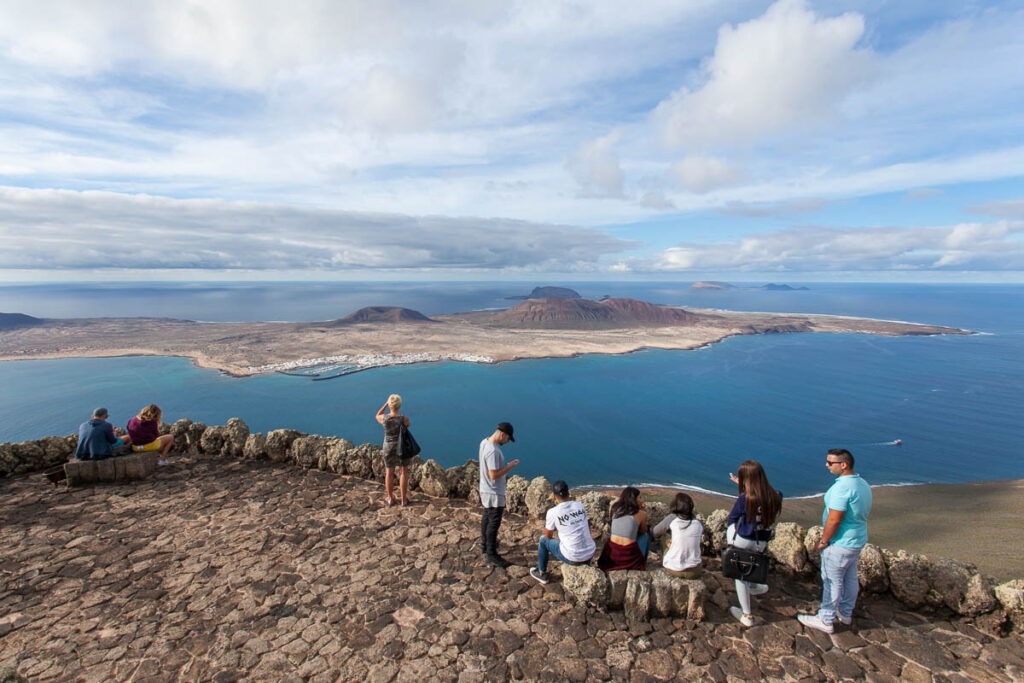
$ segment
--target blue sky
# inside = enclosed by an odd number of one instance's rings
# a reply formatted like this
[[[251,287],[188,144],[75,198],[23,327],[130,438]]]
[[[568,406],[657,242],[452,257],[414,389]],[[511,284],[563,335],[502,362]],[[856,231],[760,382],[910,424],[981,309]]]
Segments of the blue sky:
[[[675,0],[637,3],[449,1],[166,2],[6,0],[0,11],[0,281],[175,279],[724,279],[1021,282],[1024,278],[1024,8],[1020,2]]]

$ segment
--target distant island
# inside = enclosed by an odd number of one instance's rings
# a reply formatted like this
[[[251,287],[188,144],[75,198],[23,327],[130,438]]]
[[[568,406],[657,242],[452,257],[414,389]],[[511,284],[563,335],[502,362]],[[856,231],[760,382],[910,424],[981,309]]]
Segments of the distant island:
[[[0,331],[4,330],[35,326],[44,323],[42,319],[36,318],[28,315],[17,313],[0,313]]]
[[[530,298],[507,310],[428,316],[410,309],[386,306],[368,307],[332,321],[308,323],[200,323],[186,320],[138,318],[45,319],[14,313],[0,314],[0,360],[149,355],[190,357],[199,365],[239,376],[340,364],[357,369],[443,360],[497,362],[527,358],[568,357],[583,354],[622,354],[645,348],[694,349],[737,335],[826,332],[889,335],[971,334],[954,328],[841,316],[736,312],[663,306],[628,298],[607,298],[597,301],[580,298]]]
[[[550,299],[578,299],[582,296],[573,289],[554,286],[540,286],[534,288],[529,295],[523,296],[512,296],[506,297],[506,300]]]
[[[343,318],[325,323],[324,326],[337,327],[362,323],[399,323],[436,322],[419,312],[408,308],[382,306],[375,306],[371,307],[365,307]]]
[[[810,291],[807,286],[793,287],[787,284],[781,284],[769,283],[765,285],[758,286],[742,287],[719,281],[698,281],[691,284],[691,289],[712,290],[730,290],[734,289],[753,290],[776,291]]]

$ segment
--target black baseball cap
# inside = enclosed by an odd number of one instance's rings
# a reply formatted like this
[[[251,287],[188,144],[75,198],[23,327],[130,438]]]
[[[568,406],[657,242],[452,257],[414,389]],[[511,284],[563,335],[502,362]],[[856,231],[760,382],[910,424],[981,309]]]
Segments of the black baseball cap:
[[[568,498],[569,494],[569,488],[566,482],[562,480],[557,480],[552,484],[553,493],[560,498]]]
[[[507,422],[501,422],[497,425],[496,429],[508,435],[510,441],[515,442],[513,425]]]

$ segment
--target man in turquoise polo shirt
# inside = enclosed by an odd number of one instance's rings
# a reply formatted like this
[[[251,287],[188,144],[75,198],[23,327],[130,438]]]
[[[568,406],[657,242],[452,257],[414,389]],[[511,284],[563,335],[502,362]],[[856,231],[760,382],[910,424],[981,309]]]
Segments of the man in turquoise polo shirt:
[[[826,457],[826,467],[837,479],[825,494],[822,521],[824,529],[819,546],[823,591],[820,609],[815,615],[801,614],[797,617],[802,625],[832,634],[834,618],[847,625],[852,623],[853,610],[859,590],[858,567],[859,556],[868,539],[867,522],[872,504],[872,492],[867,482],[854,472],[854,458],[847,449],[830,449]]]

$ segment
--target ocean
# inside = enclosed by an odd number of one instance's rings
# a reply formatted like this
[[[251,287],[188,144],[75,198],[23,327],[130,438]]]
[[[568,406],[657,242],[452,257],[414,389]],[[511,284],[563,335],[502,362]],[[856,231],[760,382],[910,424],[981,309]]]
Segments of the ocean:
[[[863,316],[961,327],[980,333],[972,336],[902,337],[814,334],[738,337],[695,351],[646,350],[627,355],[528,360],[491,365],[448,362],[375,369],[321,382],[277,374],[238,379],[193,366],[188,359],[153,357],[2,362],[0,369],[0,443],[71,433],[96,405],[109,407],[114,423],[122,425],[147,402],[162,405],[166,422],[185,417],[215,425],[240,416],[255,432],[283,428],[377,443],[382,433],[372,416],[390,393],[401,393],[424,454],[447,467],[475,458],[479,442],[502,419],[515,424],[517,442],[506,447],[506,456],[523,461],[516,474],[566,479],[571,485],[675,484],[725,493],[735,492],[727,476],[744,458],[762,461],[774,485],[789,496],[814,495],[831,484],[823,463],[826,449],[840,445],[854,452],[858,471],[873,484],[959,483],[1024,477],[1024,465],[1017,453],[1024,440],[1024,285],[807,284],[809,291],[691,290],[688,283],[542,283],[571,287],[587,297],[627,296],[663,304],[708,308]],[[496,283],[313,283],[157,284],[0,286],[0,310],[44,317],[157,316],[212,321],[335,319],[368,305],[398,305],[433,314],[513,306],[535,283]]]

